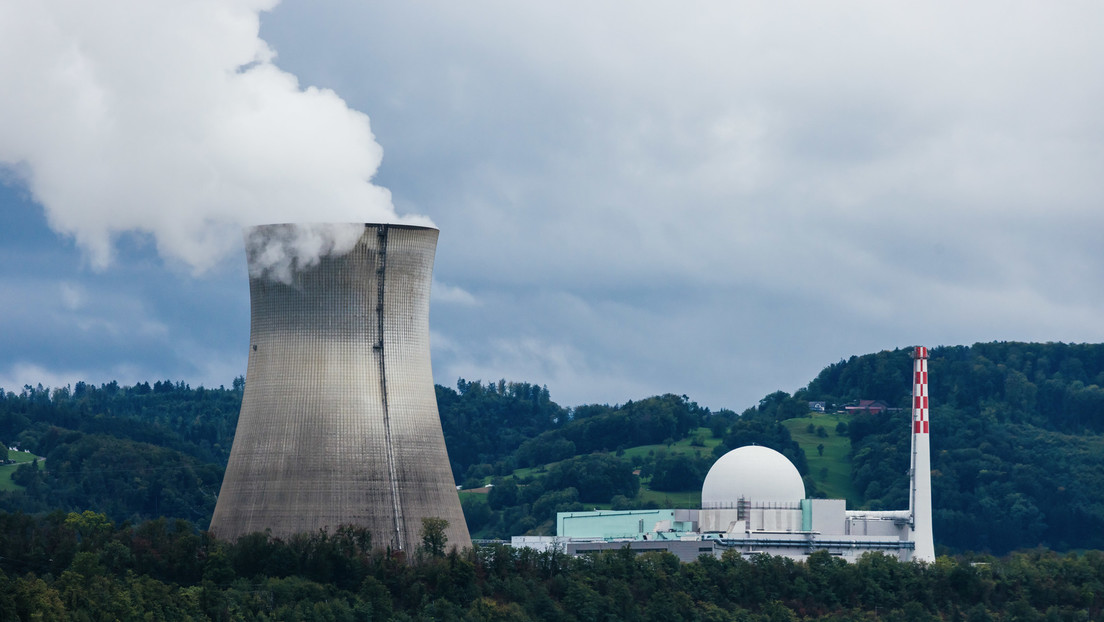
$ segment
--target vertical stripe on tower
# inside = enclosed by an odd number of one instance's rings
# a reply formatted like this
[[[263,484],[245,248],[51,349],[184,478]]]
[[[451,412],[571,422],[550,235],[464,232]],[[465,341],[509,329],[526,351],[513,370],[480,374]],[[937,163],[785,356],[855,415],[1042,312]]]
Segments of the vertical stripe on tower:
[[[926,347],[916,347],[913,354],[914,360],[913,416],[914,423],[913,430],[914,434],[927,434],[929,430],[928,419],[928,411],[929,407],[927,385],[928,378],[927,369],[927,361],[928,353]]]

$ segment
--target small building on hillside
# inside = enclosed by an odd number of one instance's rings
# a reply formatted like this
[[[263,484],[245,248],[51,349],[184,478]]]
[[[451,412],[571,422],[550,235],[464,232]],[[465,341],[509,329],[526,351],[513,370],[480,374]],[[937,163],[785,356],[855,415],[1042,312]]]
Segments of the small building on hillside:
[[[854,414],[860,413],[871,414],[880,414],[890,410],[888,404],[881,400],[859,400],[858,405],[845,406],[845,410],[849,413]]]

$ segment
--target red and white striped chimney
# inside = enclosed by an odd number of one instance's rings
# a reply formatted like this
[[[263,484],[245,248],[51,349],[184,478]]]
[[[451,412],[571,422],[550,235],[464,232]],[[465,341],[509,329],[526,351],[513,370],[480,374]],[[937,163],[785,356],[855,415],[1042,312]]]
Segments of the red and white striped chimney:
[[[915,545],[912,556],[912,560],[932,562],[935,558],[932,524],[931,475],[928,377],[928,348],[921,346],[914,348],[911,355],[914,361],[912,411],[912,462],[910,471],[911,485],[910,509],[912,529],[912,540]]]

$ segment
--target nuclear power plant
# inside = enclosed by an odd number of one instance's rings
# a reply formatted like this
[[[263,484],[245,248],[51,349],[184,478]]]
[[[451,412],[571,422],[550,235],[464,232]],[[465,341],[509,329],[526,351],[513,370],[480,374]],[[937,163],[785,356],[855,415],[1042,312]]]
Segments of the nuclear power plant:
[[[703,483],[701,509],[609,510],[558,513],[556,537],[520,536],[512,539],[512,545],[543,549],[557,548],[572,554],[627,547],[635,551],[660,550],[672,552],[685,561],[693,561],[701,555],[719,556],[729,549],[744,554],[766,553],[801,560],[820,550],[853,562],[868,551],[879,551],[903,560],[931,562],[935,559],[932,524],[927,348],[913,348],[911,418],[910,509],[886,511],[847,510],[844,499],[807,499],[801,473],[784,455],[772,449],[753,445],[733,449],[714,462]]]
[[[421,541],[422,518],[447,519],[448,546],[467,547],[471,542],[452,477],[438,413],[430,360],[429,301],[438,229],[388,224],[366,224],[351,252],[332,253],[292,270],[287,283],[264,274],[262,251],[249,247],[251,320],[247,378],[236,435],[210,527],[214,536],[231,540],[252,532],[268,531],[277,538],[353,525],[369,529],[374,545],[412,552]],[[248,231],[248,239],[286,238],[297,225],[265,225]]]
[[[429,300],[438,230],[426,226],[356,224],[352,250],[323,253],[272,275],[264,265],[272,260],[272,246],[262,242],[294,239],[298,225],[267,225],[251,229],[246,238],[263,243],[249,246],[251,322],[247,380],[235,439],[210,527],[214,536],[231,540],[256,531],[283,537],[352,525],[370,530],[374,545],[412,552],[420,544],[423,518],[445,518],[449,547],[472,545],[453,481],[436,402],[429,348]],[[894,511],[848,510],[843,499],[806,499],[803,481],[794,464],[775,450],[756,446],[738,447],[718,459],[704,479],[701,508],[558,513],[556,536],[518,536],[511,544],[576,553],[613,548],[671,551],[688,562],[703,554],[720,555],[729,549],[745,554],[766,553],[800,559],[822,550],[852,561],[868,551],[882,551],[904,560],[933,561],[927,347],[913,349],[910,486],[909,509]]]

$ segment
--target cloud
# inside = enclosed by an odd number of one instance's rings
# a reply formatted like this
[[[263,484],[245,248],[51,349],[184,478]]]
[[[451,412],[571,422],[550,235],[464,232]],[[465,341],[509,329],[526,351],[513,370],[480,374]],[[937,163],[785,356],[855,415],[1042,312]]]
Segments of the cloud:
[[[432,2],[417,9],[347,2],[318,5],[290,0],[264,18],[263,31],[291,70],[336,89],[352,104],[370,112],[389,153],[382,175],[400,205],[418,205],[440,225],[437,278],[480,295],[480,315],[451,307],[433,320],[464,356],[435,352],[437,368],[462,376],[463,359],[482,375],[539,381],[540,368],[520,355],[486,351],[490,339],[569,347],[596,378],[628,378],[658,390],[681,389],[706,403],[740,409],[774,389],[794,390],[824,364],[855,354],[914,343],[968,343],[985,339],[1100,340],[1104,331],[1087,318],[1104,304],[1102,290],[1085,285],[1104,279],[1104,256],[1091,234],[1104,228],[1099,170],[1103,169],[1104,45],[1090,26],[1104,16],[1097,6],[938,2],[916,5],[707,2],[672,10],[669,4],[643,1],[627,12],[621,6],[567,1],[533,8],[492,0],[464,4]],[[619,400],[595,384],[556,392],[568,401]],[[551,301],[581,300],[590,314]],[[672,326],[696,326],[664,342]],[[667,360],[673,373],[656,372]]]
[[[244,268],[220,279],[176,280],[155,262],[138,260],[128,252],[128,264],[103,273],[82,273],[73,261],[74,253],[66,253],[64,266],[53,268],[62,278],[36,275],[45,267],[34,254],[17,257],[26,273],[20,276],[0,275],[0,298],[9,303],[0,306],[0,377],[6,390],[15,390],[24,384],[62,386],[78,381],[131,383],[148,380],[169,379],[210,386],[228,385],[234,376],[244,373],[248,341],[248,306]]]
[[[533,338],[518,339],[494,339],[477,352],[468,346],[452,351],[456,358],[450,357],[437,367],[435,374],[438,383],[451,387],[458,378],[474,381],[492,382],[502,378],[518,381],[528,381],[550,387],[553,399],[564,405],[579,405],[577,398],[581,396],[616,395],[642,396],[651,394],[652,388],[645,382],[620,374],[612,374],[591,368],[586,353],[569,344]]]
[[[27,361],[17,361],[0,370],[0,391],[19,393],[25,385],[35,387],[41,384],[44,388],[55,389],[74,386],[78,382],[86,382],[97,386],[115,381],[124,386],[130,386],[138,383],[173,379],[163,374],[152,373],[144,364],[120,363],[105,367],[98,366],[90,369],[78,369],[60,368],[55,365],[43,365]],[[189,374],[190,386],[229,386],[234,378],[244,373],[234,362],[211,356],[212,352],[206,352],[207,358],[197,359],[198,368]]]
[[[461,377],[545,382],[561,403],[619,402],[665,391],[684,393],[706,405],[741,410],[775,389],[794,391],[828,363],[857,354],[913,344],[954,344],[993,339],[1101,341],[1104,298],[1103,210],[1104,42],[1094,28],[1104,16],[1101,6],[931,2],[920,5],[715,2],[607,4],[571,0],[534,6],[494,0],[408,4],[358,2],[196,2],[73,5],[18,2],[0,7],[0,53],[23,62],[0,67],[9,85],[0,101],[0,133],[1,180],[17,175],[48,209],[54,226],[75,236],[93,259],[155,243],[165,256],[199,271],[240,242],[239,224],[293,220],[361,222],[394,213],[427,213],[441,229],[435,266],[433,364],[444,385]],[[176,368],[195,375],[203,343],[231,343],[246,327],[244,288],[238,282],[207,292],[178,275],[143,275],[135,299],[166,285],[190,292],[158,307],[129,306],[122,315],[161,322],[196,348]],[[32,328],[55,309],[0,309]],[[99,290],[91,285],[77,316],[94,314]],[[68,351],[44,335],[37,339],[57,358]],[[7,360],[47,361],[10,350]],[[245,360],[236,347],[222,353],[222,360]],[[58,368],[91,368],[85,359]]]
[[[472,306],[476,306],[480,304],[479,300],[471,293],[459,287],[446,284],[435,279],[432,284],[432,300],[439,303]]]
[[[287,224],[265,225],[248,229],[245,238],[246,251],[251,276],[271,278],[284,283],[291,283],[293,274],[316,264],[320,257],[331,255],[343,255],[351,250],[364,233],[365,225],[357,223],[305,223],[293,225]]]
[[[71,311],[75,311],[81,308],[86,303],[87,294],[83,287],[78,284],[70,282],[63,282],[59,284],[62,305],[67,309]]]
[[[296,77],[276,67],[272,49],[258,37],[259,14],[277,4],[271,0],[173,0],[153,3],[130,0],[91,3],[65,0],[57,2],[7,2],[0,9],[0,74],[6,96],[0,100],[0,164],[22,181],[45,210],[52,228],[75,239],[95,269],[110,266],[118,239],[127,235],[149,236],[163,257],[202,273],[241,247],[241,227],[263,223],[332,221],[429,223],[426,218],[397,216],[388,191],[370,182],[383,157],[365,114],[352,109],[332,90],[301,86]]]
[[[60,371],[25,362],[21,362],[10,365],[7,369],[0,372],[0,389],[8,392],[19,393],[25,385],[34,387],[40,384],[45,388],[60,388],[72,385],[85,378],[84,372]]]

